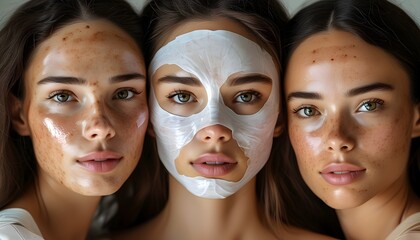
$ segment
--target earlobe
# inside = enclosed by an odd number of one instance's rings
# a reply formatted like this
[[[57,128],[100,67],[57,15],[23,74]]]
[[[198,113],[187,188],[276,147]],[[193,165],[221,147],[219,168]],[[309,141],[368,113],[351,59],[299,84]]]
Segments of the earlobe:
[[[284,124],[278,123],[275,128],[274,131],[273,137],[274,135],[274,137],[278,137],[283,133],[284,129]]]
[[[12,126],[13,128],[19,135],[24,136],[29,136],[30,134],[29,127],[27,121],[28,120],[24,117],[23,108],[23,102],[12,94],[10,94],[9,97],[10,101],[9,102],[12,116],[11,117]]]
[[[413,125],[412,138],[419,137],[420,135],[420,103],[415,106],[414,117]]]
[[[153,137],[154,139],[156,137],[154,129],[151,123],[149,122],[147,131],[149,135]]]

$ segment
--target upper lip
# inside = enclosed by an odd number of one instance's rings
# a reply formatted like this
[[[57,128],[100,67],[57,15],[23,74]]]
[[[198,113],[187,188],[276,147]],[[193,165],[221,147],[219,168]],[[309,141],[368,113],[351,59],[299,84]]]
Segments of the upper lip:
[[[208,154],[204,154],[200,156],[195,160],[190,163],[194,164],[198,164],[215,163],[221,163],[234,164],[238,162],[229,157],[221,153],[210,153]]]
[[[353,164],[345,163],[331,163],[324,167],[322,171],[319,172],[322,174],[334,173],[341,172],[351,172],[362,171],[367,170],[364,168]]]
[[[94,161],[103,161],[113,159],[121,159],[122,157],[122,155],[118,153],[110,151],[96,151],[87,154],[77,159],[79,162]]]

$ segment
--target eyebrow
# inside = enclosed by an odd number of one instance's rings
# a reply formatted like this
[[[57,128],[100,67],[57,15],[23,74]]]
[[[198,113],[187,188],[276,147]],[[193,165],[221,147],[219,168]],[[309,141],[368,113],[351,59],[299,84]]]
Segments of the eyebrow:
[[[202,85],[200,81],[195,78],[191,77],[182,77],[170,76],[166,76],[158,79],[158,83],[177,83],[194,86],[200,86]]]
[[[233,79],[230,83],[231,86],[235,86],[243,84],[259,82],[267,84],[271,84],[272,83],[272,79],[264,75],[260,74],[252,74],[250,75],[238,77]]]
[[[293,92],[289,94],[288,93],[287,100],[288,101],[294,98],[312,99],[317,99],[315,100],[322,99],[321,95],[317,93],[313,92]]]
[[[369,85],[358,87],[350,90],[345,94],[348,96],[353,96],[363,94],[372,91],[387,91],[394,90],[394,87],[388,84],[382,83],[374,83]]]
[[[389,91],[394,89],[394,87],[388,84],[382,83],[375,83],[359,87],[349,90],[345,95],[350,97],[366,93],[372,91]],[[293,92],[289,94],[288,93],[287,100],[288,101],[294,98],[313,99],[318,100],[323,98],[320,94],[313,92]]]
[[[86,83],[86,80],[80,78],[72,77],[51,76],[50,76],[45,78],[44,78],[37,83],[39,85],[41,85],[49,83],[55,83],[72,84],[76,84],[81,85]]]
[[[70,84],[81,85],[86,84],[86,80],[81,78],[71,77],[54,76],[50,76],[45,78],[41,80],[36,84],[41,85],[49,83],[53,83]],[[145,80],[147,78],[143,75],[138,73],[133,73],[129,74],[126,74],[114,76],[110,78],[111,83],[115,83],[122,82],[137,79]]]

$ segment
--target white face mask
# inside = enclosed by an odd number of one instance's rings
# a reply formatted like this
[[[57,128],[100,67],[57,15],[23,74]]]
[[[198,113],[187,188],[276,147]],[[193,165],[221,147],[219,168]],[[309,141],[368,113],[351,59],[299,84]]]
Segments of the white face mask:
[[[279,88],[279,79],[276,67],[270,54],[254,42],[240,35],[227,31],[196,30],[179,36],[158,50],[151,62],[149,72],[151,77],[159,67],[168,64],[176,65],[185,71],[197,77],[206,89],[208,98],[207,104],[201,112],[185,117],[172,114],[162,109],[157,101],[153,88],[151,92],[150,101],[151,121],[155,130],[159,155],[161,160],[172,176],[176,179],[194,195],[206,198],[224,198],[233,194],[252,179],[258,173],[268,160],[272,145],[273,133],[278,116],[280,99]],[[247,169],[242,179],[236,182],[202,177],[191,177],[180,175],[176,169],[175,162],[180,153],[181,148],[190,142],[198,131],[206,127],[219,124],[231,129],[232,135],[249,159]],[[226,106],[220,93],[220,89],[229,77],[236,73],[255,73],[264,75],[272,79],[271,93],[266,103],[257,113],[250,115],[239,115]]]

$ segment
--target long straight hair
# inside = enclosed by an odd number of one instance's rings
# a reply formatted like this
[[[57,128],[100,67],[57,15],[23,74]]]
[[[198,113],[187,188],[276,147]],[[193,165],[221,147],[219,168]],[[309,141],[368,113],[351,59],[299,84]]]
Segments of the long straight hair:
[[[0,31],[0,151],[0,210],[24,192],[29,183],[33,183],[37,175],[37,165],[32,143],[30,137],[23,137],[16,133],[11,126],[11,110],[9,104],[11,94],[20,99],[24,97],[24,84],[23,75],[36,48],[56,31],[62,27],[79,20],[104,19],[109,21],[124,30],[140,45],[143,34],[139,18],[137,14],[131,6],[123,0],[29,0],[18,8]]]
[[[289,59],[297,47],[306,39],[315,34],[334,29],[349,32],[361,38],[368,43],[372,45],[380,48],[391,55],[398,60],[409,76],[411,95],[413,103],[420,104],[420,31],[418,25],[401,9],[395,5],[385,0],[321,0],[310,5],[299,11],[288,23],[286,30],[284,62],[287,64]],[[411,143],[409,164],[407,169],[412,189],[420,196],[420,173],[419,169],[420,161],[420,137],[412,139]],[[303,193],[312,198],[314,195],[304,183],[300,176],[294,176],[294,178],[300,178],[297,184],[293,184],[293,188],[301,188],[307,189]],[[299,172],[294,153],[291,151],[289,158],[292,159],[290,172],[295,173]],[[299,205],[305,205],[305,202],[300,202]]]

